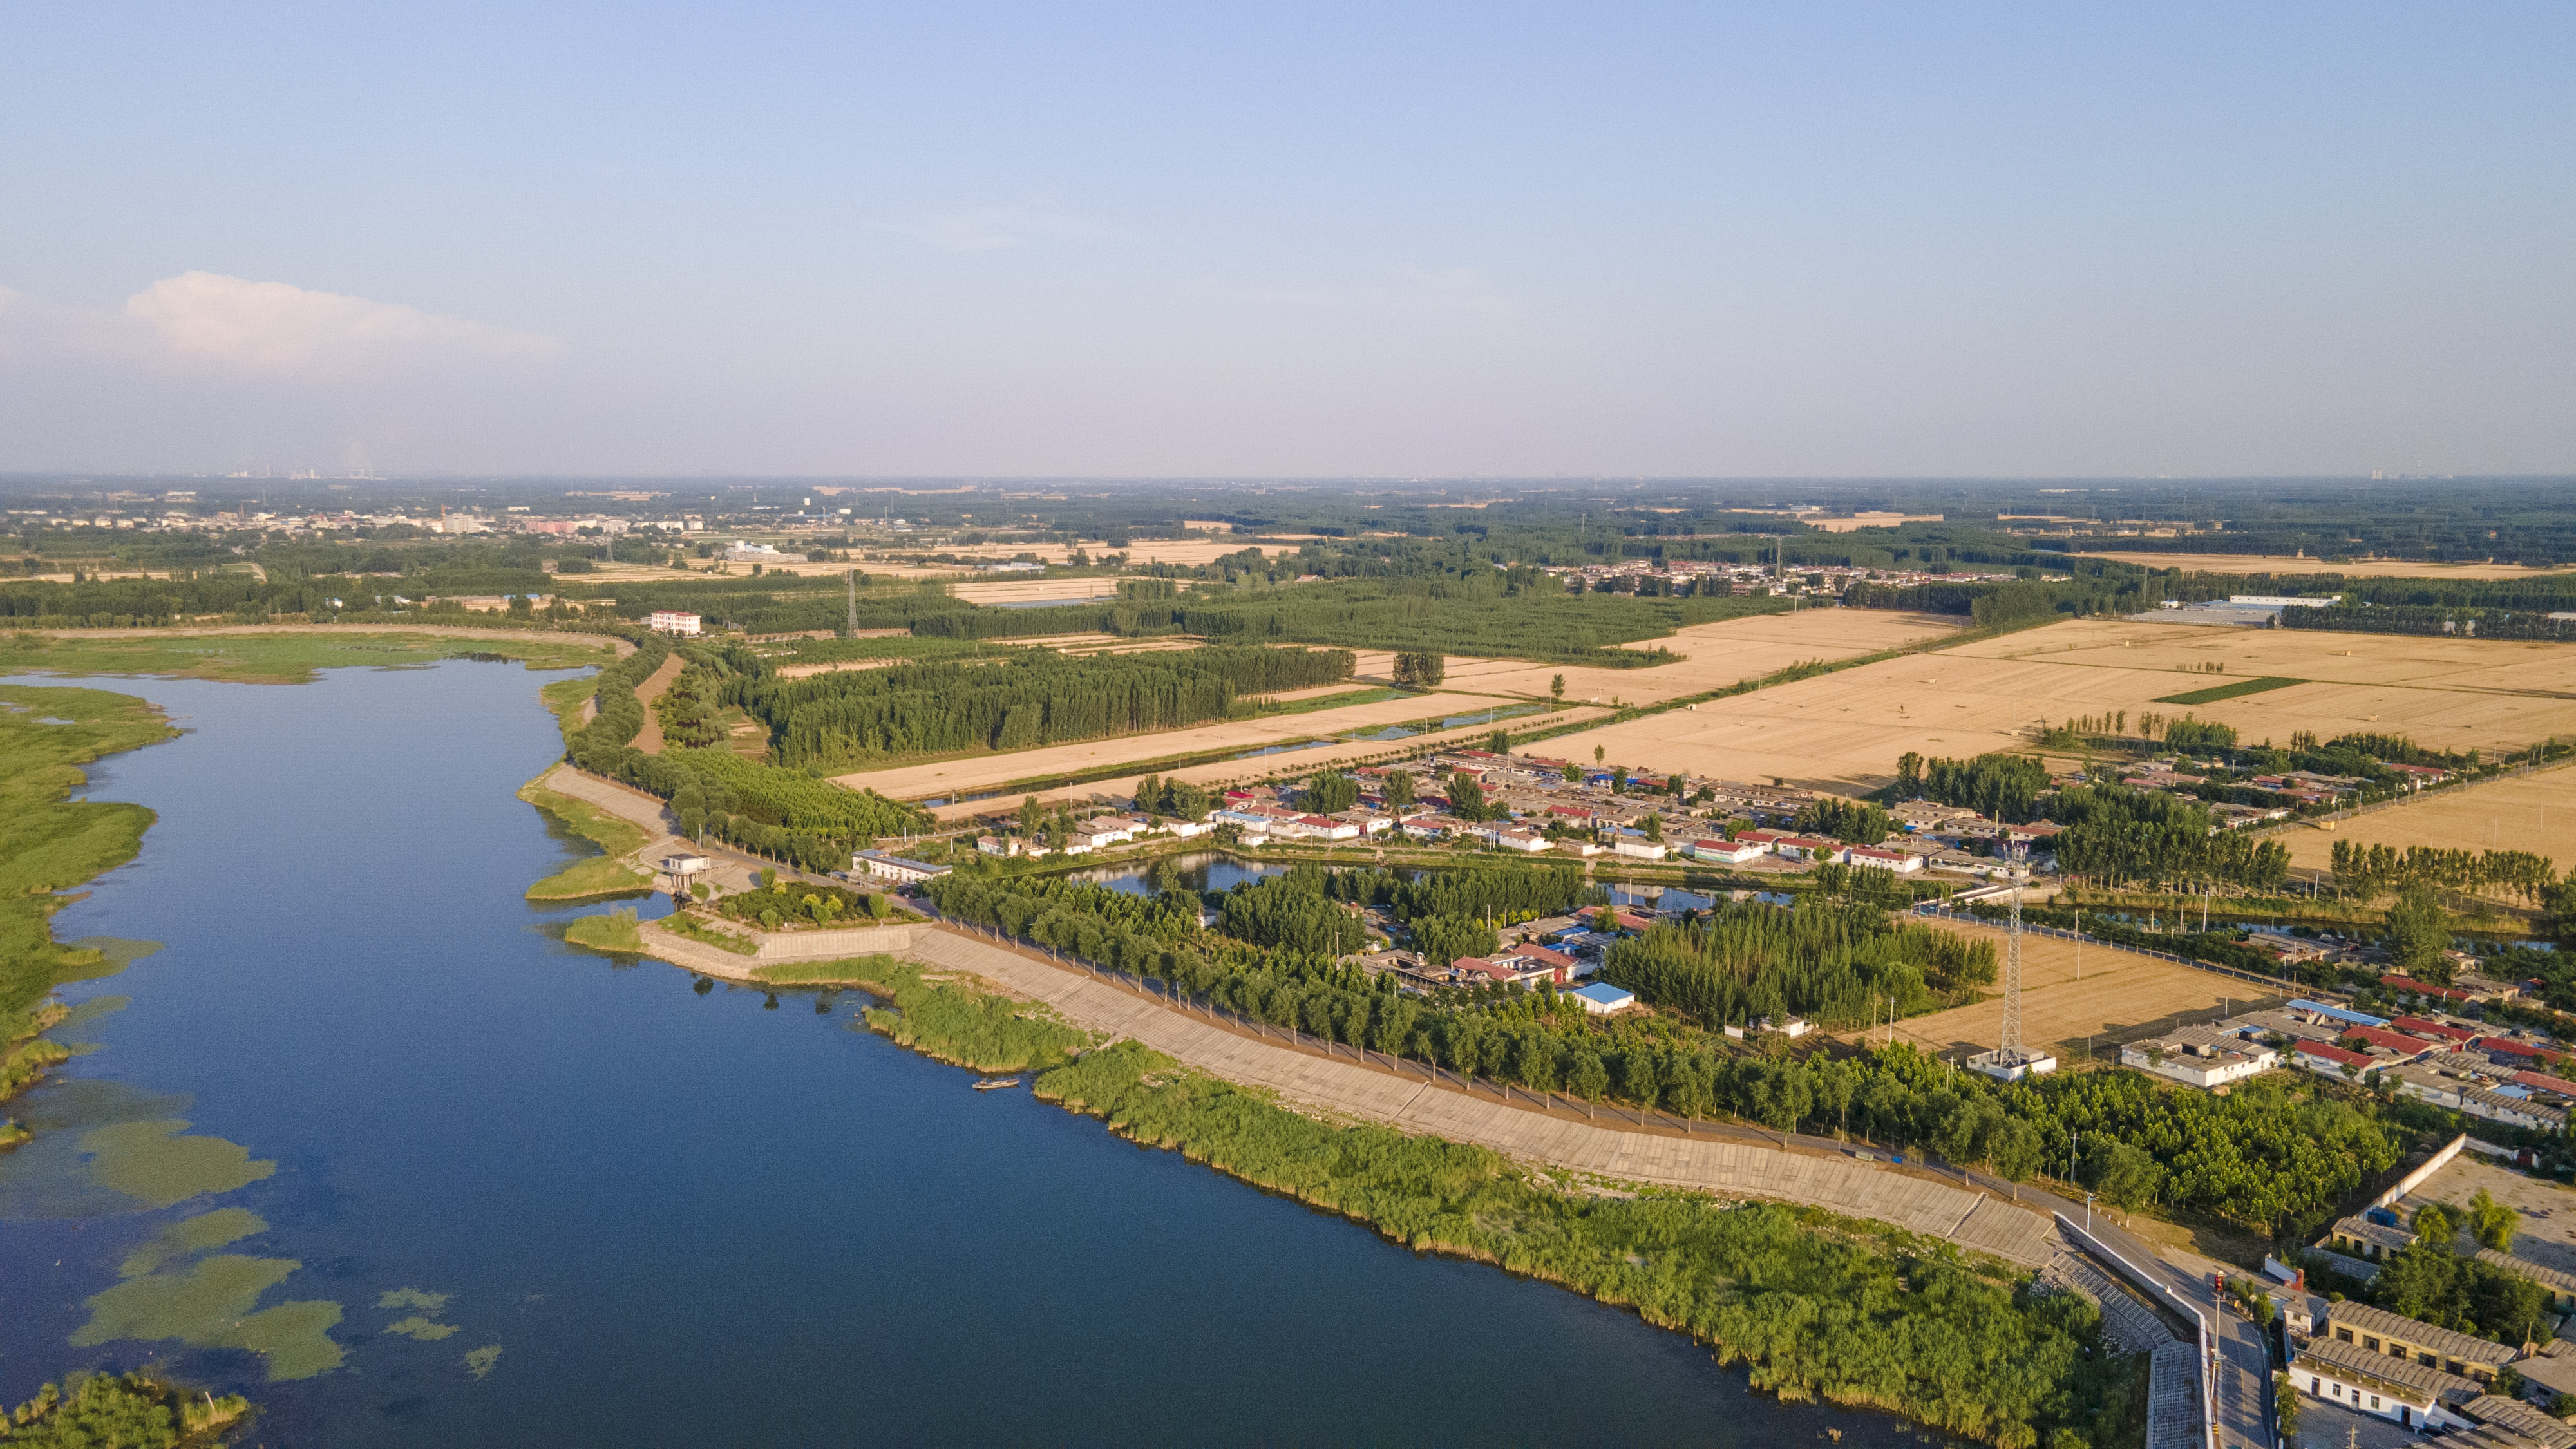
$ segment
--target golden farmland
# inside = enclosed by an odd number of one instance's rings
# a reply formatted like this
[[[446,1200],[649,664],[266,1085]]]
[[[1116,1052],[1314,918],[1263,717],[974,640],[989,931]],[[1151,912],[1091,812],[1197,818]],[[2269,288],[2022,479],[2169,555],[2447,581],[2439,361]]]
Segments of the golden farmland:
[[[2109,1043],[2172,1028],[2178,1014],[2204,1014],[2216,1009],[2250,1010],[2249,999],[2272,1002],[2255,984],[2097,944],[2083,945],[2080,964],[2074,942],[2027,933],[2023,939],[2022,1037],[2029,1045],[2054,1050],[2064,1059],[2080,1059],[2089,1037],[2098,1053]],[[1935,1053],[1989,1050],[1998,1045],[2003,1003],[1998,998],[1895,1023],[1892,1036]],[[1942,922],[1947,927],[1993,943],[2001,957],[2005,934],[1998,928]],[[1875,1039],[1888,1039],[1884,1027]]]
[[[2576,730],[2576,648],[2549,644],[2083,620],[2071,621],[1870,665],[1544,742],[1544,753],[1586,755],[1598,744],[1615,763],[1740,780],[1780,779],[1848,793],[1875,789],[1890,781],[1900,753],[1961,757],[2027,744],[2034,725],[2078,715],[2151,710],[2232,724],[2249,743],[2311,729],[2324,738],[2361,730],[2405,734],[2434,749],[2513,747]],[[2199,706],[2157,705],[2157,698],[2259,676],[2289,677],[2308,683]],[[2223,675],[2195,668],[2222,662]]]
[[[2507,849],[2530,851],[2559,861],[2562,875],[2576,869],[2576,766],[2562,765],[2524,775],[2428,794],[2398,805],[2342,820],[2332,832],[2298,826],[2273,837],[2289,847],[2294,868],[2328,869],[2334,841],[2344,840],[2395,847],[2425,846],[2476,851]]]

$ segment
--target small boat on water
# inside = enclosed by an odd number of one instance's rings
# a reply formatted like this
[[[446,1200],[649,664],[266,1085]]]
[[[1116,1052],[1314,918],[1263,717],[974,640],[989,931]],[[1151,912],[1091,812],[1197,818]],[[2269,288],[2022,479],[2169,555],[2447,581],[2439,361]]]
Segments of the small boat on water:
[[[980,1092],[1019,1087],[1021,1081],[1016,1077],[1009,1078],[981,1080],[974,1084],[974,1089]]]

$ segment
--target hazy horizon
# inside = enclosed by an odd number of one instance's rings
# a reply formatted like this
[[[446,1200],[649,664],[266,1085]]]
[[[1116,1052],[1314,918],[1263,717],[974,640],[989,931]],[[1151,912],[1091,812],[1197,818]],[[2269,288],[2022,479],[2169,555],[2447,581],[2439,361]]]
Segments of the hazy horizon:
[[[1210,14],[1148,7],[508,10],[121,13],[23,8],[0,17],[0,337],[0,474],[369,473],[421,477],[1430,482],[2162,479],[2560,476],[2576,470],[2576,269],[2566,265],[2576,174],[2565,95],[2576,17],[2562,7],[2184,7],[2139,14],[1850,5],[1806,9],[1322,7]]]

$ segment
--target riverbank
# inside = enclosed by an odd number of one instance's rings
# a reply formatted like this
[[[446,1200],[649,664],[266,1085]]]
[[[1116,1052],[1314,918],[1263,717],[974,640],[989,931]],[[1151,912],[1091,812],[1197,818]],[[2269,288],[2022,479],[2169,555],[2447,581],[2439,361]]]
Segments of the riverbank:
[[[0,1100],[26,1088],[70,1053],[40,1034],[62,1017],[43,1006],[49,993],[70,982],[112,974],[120,967],[99,952],[54,941],[49,918],[80,896],[67,893],[135,857],[155,813],[139,805],[70,800],[90,779],[81,765],[177,736],[160,709],[133,696],[75,687],[0,684]],[[0,1147],[26,1140],[23,1133],[0,1132]]]
[[[2100,1351],[2096,1310],[2074,1295],[2022,1295],[2023,1266],[1898,1227],[1805,1208],[1727,1200],[1597,1172],[1532,1170],[1502,1151],[1284,1106],[1275,1094],[1184,1063],[1128,1036],[1082,1051],[1094,1039],[1034,1004],[999,994],[991,977],[882,959],[820,964],[803,974],[869,991],[893,1005],[865,1013],[870,1026],[913,1050],[981,1072],[1047,1069],[1036,1095],[1107,1122],[1111,1131],[1362,1224],[1417,1251],[1470,1259],[1566,1287],[1714,1347],[1722,1362],[1748,1362],[1753,1386],[1792,1401],[1812,1398],[1887,1410],[1960,1435],[2002,1444],[2030,1444],[2052,1428],[2073,1428],[2094,1446],[2139,1442],[2132,1387],[2144,1363]]]
[[[323,668],[421,665],[455,657],[500,657],[524,662],[532,669],[558,669],[605,664],[634,651],[633,643],[598,634],[440,626],[377,626],[251,625],[164,629],[115,629],[49,633],[23,631],[0,636],[0,674],[32,672],[101,675],[145,675],[268,684],[309,684]],[[465,647],[469,640],[497,647]]]

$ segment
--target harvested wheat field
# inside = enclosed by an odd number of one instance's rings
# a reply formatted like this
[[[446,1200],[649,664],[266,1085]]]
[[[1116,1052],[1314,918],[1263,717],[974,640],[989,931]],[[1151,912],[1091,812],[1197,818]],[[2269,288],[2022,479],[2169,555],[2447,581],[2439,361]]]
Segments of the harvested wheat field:
[[[896,766],[834,777],[851,788],[866,787],[899,800],[934,798],[995,788],[1015,780],[1093,771],[1119,764],[1225,750],[1253,751],[1285,742],[1323,737],[1487,709],[1495,700],[1447,694],[1432,694],[1326,710],[1201,725],[1183,729],[1065,744],[1015,752]],[[1368,741],[1361,747],[1374,752],[1395,747],[1397,741]],[[1509,721],[1514,728],[1529,727],[1526,720]]]
[[[2476,851],[2507,849],[2530,851],[2557,860],[2562,876],[2576,871],[2576,765],[2561,764],[2526,775],[2427,794],[2404,803],[2341,820],[2331,832],[2304,825],[2286,829],[2271,837],[2290,848],[2293,867],[2323,870],[2329,867],[2333,844],[2339,839],[2394,847],[2425,846]]]
[[[2232,724],[2249,743],[2313,729],[2322,739],[2357,731],[2403,733],[2429,748],[2518,747],[2576,727],[2576,646],[2072,620],[2044,627],[1848,670],[1547,742],[1548,753],[1582,756],[1597,744],[1618,764],[1751,781],[1774,779],[1848,793],[1888,784],[1900,753],[1961,757],[2026,745],[2037,725],[2078,715],[2153,711]],[[2263,676],[2298,679],[2298,684],[2200,705],[2161,704],[2161,698]],[[2224,675],[2191,667],[2224,662]]]
[[[1417,735],[1398,741],[1365,741],[1316,747],[1159,772],[1163,778],[1181,780],[1204,788],[1263,779],[1282,773],[1305,774],[1323,767],[1378,763],[1411,756],[1425,749],[1478,743],[1491,731],[1489,726],[1471,725],[1447,731]],[[1044,804],[1131,797],[1140,776],[1130,775],[1031,792]],[[932,808],[933,816],[945,822],[1015,810],[1022,796],[1011,795]],[[1586,706],[1508,721],[1514,729],[1535,729],[1599,716],[1604,712]],[[1281,724],[1324,717],[1320,713],[1281,719]],[[1016,779],[1039,773],[1031,770]],[[1283,740],[1300,738],[1289,733]],[[1175,736],[1154,736],[1165,741]]]
[[[1944,636],[1963,627],[1966,621],[1952,616],[1851,609],[1819,609],[1685,626],[1668,638],[1637,641],[1620,647],[1641,651],[1663,644],[1684,658],[1652,668],[1623,669],[1535,664],[1517,660],[1449,655],[1443,688],[1526,697],[1547,697],[1553,676],[1566,677],[1566,702],[1651,704],[1725,687],[1813,659],[1831,661],[1878,652]],[[1372,679],[1391,679],[1392,654],[1370,651],[1360,656],[1359,675]]]
[[[1112,577],[1056,579],[1016,579],[952,583],[946,592],[962,601],[984,606],[1080,603],[1117,596],[1117,580]]]
[[[2098,1053],[2107,1043],[2173,1029],[2177,1013],[2206,1015],[2230,1005],[2240,1011],[2279,1000],[2252,983],[2092,943],[2082,946],[2080,980],[2075,942],[2027,933],[2023,939],[2023,1034],[2026,1044],[2056,1051],[2063,1061],[2080,1059],[2090,1036]],[[2002,1016],[2000,969],[1994,999],[1895,1023],[1893,1035],[1932,1052],[1986,1051],[1998,1045]],[[2000,964],[2006,933],[1999,928],[1944,922],[1938,924],[1995,944]]]
[[[2503,579],[2546,576],[2569,571],[2564,568],[2537,569],[2509,563],[2450,564],[2395,560],[2362,560],[2332,563],[2308,557],[2140,552],[2099,552],[2087,550],[2079,557],[2111,560],[2157,569],[2179,568],[2188,572],[2241,575],[2338,575],[2349,578],[2454,579]]]

